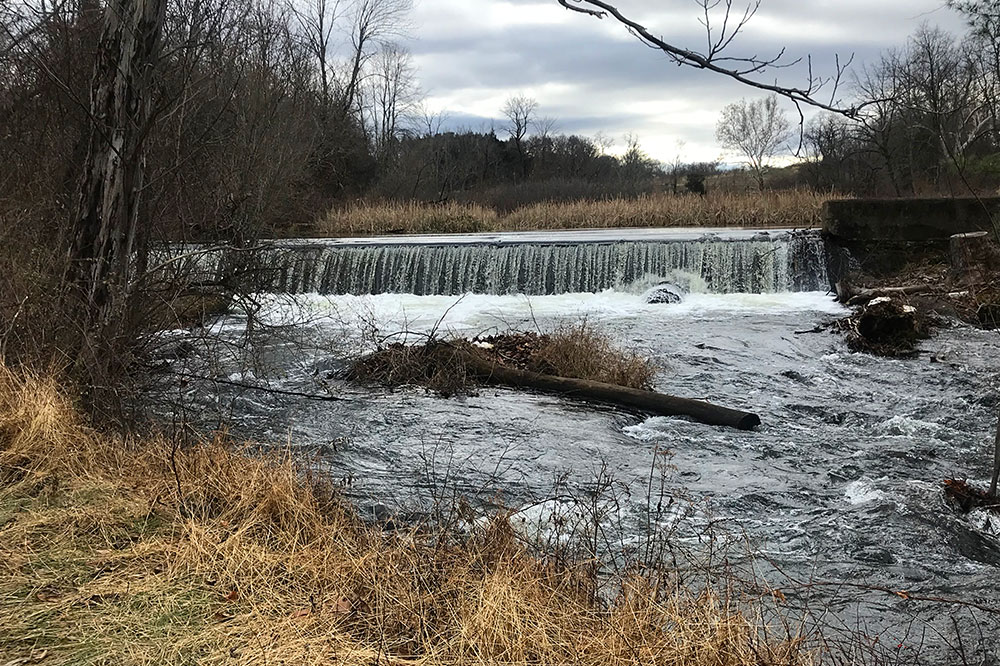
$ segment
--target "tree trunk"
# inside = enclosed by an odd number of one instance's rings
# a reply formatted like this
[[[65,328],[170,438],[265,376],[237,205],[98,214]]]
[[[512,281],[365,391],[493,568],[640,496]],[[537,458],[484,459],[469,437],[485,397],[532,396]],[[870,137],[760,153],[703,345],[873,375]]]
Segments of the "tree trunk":
[[[595,401],[608,403],[660,415],[675,416],[688,416],[701,423],[733,427],[744,430],[749,430],[762,423],[756,414],[723,407],[706,402],[594,381],[548,375],[499,366],[473,354],[465,354],[465,364],[484,382],[522,388],[527,388]]]
[[[79,329],[82,335],[81,350],[105,338],[110,328],[127,321],[126,286],[135,276],[139,202],[143,181],[143,148],[152,122],[151,81],[158,60],[166,0],[111,0],[105,11],[103,29],[98,43],[90,97],[90,131],[81,187],[72,222],[72,243],[68,260],[68,285],[79,302]]]
[[[994,462],[993,471],[989,493],[990,498],[997,498],[998,482],[1000,482],[1000,414],[998,414],[998,420],[994,448]]]
[[[753,172],[753,176],[759,192],[762,193],[765,191],[765,167],[763,163],[754,161],[751,165],[751,171]]]
[[[984,231],[951,235],[950,240],[950,255],[952,271],[957,283],[967,285],[979,284],[985,282],[989,270],[994,267],[997,250],[989,233]]]

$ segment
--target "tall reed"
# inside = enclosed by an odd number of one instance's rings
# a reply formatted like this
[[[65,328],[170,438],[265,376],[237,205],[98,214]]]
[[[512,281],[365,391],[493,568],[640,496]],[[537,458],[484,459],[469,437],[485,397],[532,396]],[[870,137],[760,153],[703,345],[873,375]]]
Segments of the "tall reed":
[[[830,196],[803,190],[784,190],[750,194],[712,193],[705,197],[655,194],[628,199],[533,204],[503,215],[481,205],[450,202],[445,204],[395,203],[361,203],[345,208],[333,209],[307,231],[316,236],[357,236],[399,233],[455,233],[627,227],[815,227],[821,223],[823,202]]]

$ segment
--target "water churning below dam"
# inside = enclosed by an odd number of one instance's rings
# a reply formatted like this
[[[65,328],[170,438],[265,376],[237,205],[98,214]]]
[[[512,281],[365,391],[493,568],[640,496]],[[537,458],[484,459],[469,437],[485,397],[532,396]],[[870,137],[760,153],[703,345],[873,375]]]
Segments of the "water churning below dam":
[[[744,544],[756,572],[772,587],[785,589],[780,608],[818,608],[825,623],[866,635],[873,645],[891,645],[897,663],[955,663],[959,633],[968,663],[1000,663],[1000,617],[963,604],[1000,605],[1000,522],[981,514],[964,516],[945,503],[940,487],[944,478],[987,479],[998,400],[998,334],[950,322],[923,343],[914,359],[890,359],[851,353],[827,324],[848,312],[828,295],[822,241],[814,234],[736,232],[714,238],[699,230],[654,232],[637,232],[627,241],[556,234],[522,237],[523,242],[422,239],[390,247],[382,241],[301,241],[273,251],[269,286],[252,313],[234,312],[212,323],[207,334],[183,332],[193,350],[166,362],[182,375],[162,374],[160,396],[209,427],[226,422],[234,434],[294,447],[329,470],[369,517],[419,509],[438,496],[462,496],[479,509],[504,505],[530,526],[546,530],[556,515],[574,512],[565,495],[590,498],[603,476],[615,479],[614,524],[604,525],[625,548],[644,530],[660,530],[681,548],[705,549],[708,531]],[[764,424],[751,433],[706,426],[681,418],[649,417],[556,397],[495,388],[447,399],[414,388],[394,390],[353,385],[338,373],[376,342],[569,326],[583,319],[656,363],[655,389],[760,413]],[[681,271],[700,284],[679,303],[648,303],[637,287]],[[650,521],[647,490],[654,475],[663,475],[676,512]],[[336,395],[337,401],[308,400],[309,395]],[[930,603],[910,597],[956,600]]]
[[[406,293],[421,295],[456,295],[466,293],[536,295],[593,292],[623,287],[651,276],[670,278],[680,274],[697,281],[696,289],[712,293],[765,293],[824,290],[829,286],[823,241],[817,232],[716,230],[603,230],[545,233],[471,234],[451,237],[437,236],[333,240],[303,240],[266,245],[256,253],[256,281],[262,291],[286,293],[353,294]],[[245,256],[221,252],[202,259],[202,266],[218,278],[238,269]]]

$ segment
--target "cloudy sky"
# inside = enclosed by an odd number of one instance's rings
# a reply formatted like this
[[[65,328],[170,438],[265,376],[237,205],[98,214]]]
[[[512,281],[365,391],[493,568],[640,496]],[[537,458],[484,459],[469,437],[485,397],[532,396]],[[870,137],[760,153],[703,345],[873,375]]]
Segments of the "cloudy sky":
[[[506,97],[520,93],[538,100],[540,116],[555,118],[558,131],[592,136],[599,131],[613,137],[620,151],[625,133],[637,134],[644,149],[658,160],[672,161],[679,149],[686,161],[712,160],[723,155],[714,138],[715,123],[724,104],[758,93],[717,75],[672,64],[661,53],[645,47],[612,19],[599,20],[566,10],[554,0],[415,0],[411,47],[429,108],[447,111],[449,128],[482,129],[502,125],[500,110]],[[946,0],[763,0],[761,8],[728,52],[735,56],[772,54],[784,47],[789,57],[813,56],[814,71],[830,73],[837,53],[843,58],[854,54],[856,64],[875,60],[883,49],[904,45],[908,36],[924,22],[958,33],[962,31],[961,19],[943,6]],[[694,0],[618,0],[617,8],[667,41],[703,51],[705,35]],[[803,85],[806,71],[801,67],[774,72],[783,84]]]

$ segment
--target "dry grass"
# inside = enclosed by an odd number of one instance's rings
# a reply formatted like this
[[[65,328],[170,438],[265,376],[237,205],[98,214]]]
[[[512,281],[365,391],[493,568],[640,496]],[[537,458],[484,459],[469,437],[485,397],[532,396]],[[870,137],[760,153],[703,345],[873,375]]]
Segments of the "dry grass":
[[[477,372],[468,366],[470,355],[506,367],[551,375],[596,381],[645,390],[652,388],[656,368],[651,361],[632,350],[622,348],[609,336],[582,322],[561,327],[551,333],[511,332],[474,340],[430,340],[425,343],[413,345],[393,343],[357,360],[347,374],[349,379],[392,386],[411,385],[422,386],[446,396],[466,391],[480,384]]]
[[[618,593],[605,602],[595,601],[591,567],[555,562],[525,549],[503,515],[464,535],[410,531],[387,532],[364,524],[329,488],[302,473],[287,456],[260,454],[209,442],[178,449],[163,441],[134,442],[95,433],[81,422],[72,404],[51,381],[0,368],[0,653],[3,663],[151,665],[174,664],[568,664],[611,666],[622,664],[751,665],[811,663],[800,637],[769,637],[761,624],[726,595],[681,590],[669,575],[627,578]]]
[[[649,227],[814,227],[822,223],[822,205],[830,196],[802,190],[784,190],[763,193],[741,194],[714,193],[705,197],[657,194],[631,199],[533,204],[503,215],[489,208],[474,204],[447,203],[442,205],[413,203],[387,204],[360,204],[347,209],[334,209],[306,232],[319,236],[357,236],[399,233],[455,233],[585,228]]]
[[[479,383],[472,369],[467,366],[468,354],[475,354],[479,351],[465,340],[430,340],[426,343],[418,344],[391,343],[356,360],[346,372],[347,379],[361,383],[392,387],[409,386],[422,386],[445,397],[466,392]]]
[[[536,370],[559,376],[580,378],[640,389],[651,389],[656,372],[656,368],[651,361],[633,350],[623,349],[609,336],[584,323],[563,326],[550,334],[535,354]]]

